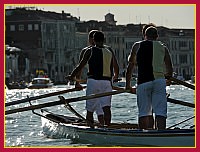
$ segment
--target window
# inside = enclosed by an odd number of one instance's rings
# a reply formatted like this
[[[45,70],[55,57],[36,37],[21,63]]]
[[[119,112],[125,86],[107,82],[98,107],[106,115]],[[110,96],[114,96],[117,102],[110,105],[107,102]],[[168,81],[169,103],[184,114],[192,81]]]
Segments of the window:
[[[176,41],[173,42],[175,42],[174,45],[174,49],[177,50]]]
[[[33,28],[32,24],[28,24],[28,31],[32,31],[33,29]]]
[[[34,30],[39,30],[39,25],[38,24],[34,24]]]
[[[187,55],[180,55],[179,58],[180,64],[187,64]]]
[[[24,31],[24,25],[20,24],[18,27],[19,29],[17,30],[21,31]]]
[[[10,25],[10,31],[15,31],[15,25]]]
[[[180,41],[179,43],[179,47],[187,47],[187,42],[185,41]]]

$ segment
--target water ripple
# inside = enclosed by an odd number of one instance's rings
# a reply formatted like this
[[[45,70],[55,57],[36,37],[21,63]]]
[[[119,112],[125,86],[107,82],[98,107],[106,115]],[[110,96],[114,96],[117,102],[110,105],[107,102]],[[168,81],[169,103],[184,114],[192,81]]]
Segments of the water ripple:
[[[22,112],[10,115],[5,117],[5,143],[6,147],[21,147],[50,146],[85,146],[79,144],[73,143],[68,139],[53,139],[45,137],[42,132],[41,118],[35,115],[30,111]],[[137,119],[138,112],[136,100],[136,95],[126,93],[118,95],[114,95],[112,98],[112,122],[116,122],[137,123]],[[59,91],[66,89],[66,85],[61,85],[51,89],[45,89],[39,90],[35,89],[31,90],[27,89],[19,90],[15,89],[6,91],[6,102],[10,102],[24,98],[48,93],[52,92]],[[183,120],[189,117],[194,115],[194,109],[192,108],[170,103],[168,103],[168,114],[167,125],[170,126]],[[170,93],[170,98],[178,99],[187,102],[194,103],[194,91],[185,87],[178,85],[174,85],[167,88],[167,92]],[[49,107],[45,108],[58,114],[73,115],[72,113],[64,108],[64,105],[58,105],[60,106]],[[79,113],[85,117],[86,113],[85,108],[85,101],[70,103]],[[66,98],[78,97],[85,95],[85,90],[83,91],[78,91],[62,95]],[[46,98],[34,101],[32,101],[32,104],[38,104],[53,101],[59,100],[57,96],[54,97]],[[22,104],[6,107],[6,110],[27,106],[29,106],[29,103],[24,103]],[[190,124],[193,123],[194,120],[190,120]],[[38,112],[40,111],[36,110]]]

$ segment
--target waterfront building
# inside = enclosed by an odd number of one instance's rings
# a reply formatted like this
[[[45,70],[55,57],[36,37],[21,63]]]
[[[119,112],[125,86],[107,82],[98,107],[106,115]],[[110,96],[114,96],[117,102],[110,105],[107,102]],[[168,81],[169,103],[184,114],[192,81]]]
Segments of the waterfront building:
[[[105,21],[99,21],[94,20],[86,21],[80,21],[80,18],[73,17],[72,15],[63,11],[59,13],[42,11],[35,8],[26,8],[6,9],[5,20],[6,29],[5,34],[6,44],[22,49],[29,62],[29,68],[25,70],[30,74],[36,74],[36,70],[44,70],[52,80],[57,83],[64,83],[65,81],[64,76],[70,73],[79,60],[79,54],[82,48],[88,45],[87,40],[88,32],[93,29],[102,30],[105,34],[105,44],[111,46],[119,62],[121,76],[124,76],[124,71],[127,65],[127,59],[134,42],[142,40],[142,28],[144,24],[138,24],[116,25],[117,21],[115,21],[113,14],[109,13],[105,15]],[[158,27],[159,38],[169,49],[172,56],[174,71],[177,75],[181,75],[186,79],[190,79],[191,76],[195,75],[195,29],[170,29],[166,27]],[[87,71],[85,71],[83,77],[85,78]],[[7,64],[8,59],[6,61]]]
[[[22,7],[24,8],[6,9],[5,21],[6,29],[5,33],[6,37],[6,44],[17,47],[24,50],[30,60],[30,73],[36,74],[36,70],[44,70],[47,75],[56,82],[65,82],[64,77],[71,67],[71,60],[70,53],[74,51],[75,47],[75,23],[78,19],[63,11],[60,13],[51,12],[47,12],[30,7],[26,8]]]

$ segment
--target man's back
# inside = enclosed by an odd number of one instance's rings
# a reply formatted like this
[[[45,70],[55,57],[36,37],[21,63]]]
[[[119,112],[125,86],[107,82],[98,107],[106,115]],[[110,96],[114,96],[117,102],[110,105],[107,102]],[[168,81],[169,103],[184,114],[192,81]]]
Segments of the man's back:
[[[165,76],[163,75],[164,69],[164,63],[165,49],[160,41],[154,41],[144,40],[146,41],[141,41],[140,46],[137,52],[137,57],[136,57],[138,68],[138,84],[139,84],[157,79],[158,78],[162,78]]]
[[[111,80],[112,74],[112,69],[111,71],[112,65],[112,52],[105,48],[93,47],[89,50],[91,50],[91,54],[90,58],[88,62],[89,66],[89,71],[88,76],[89,78],[100,79],[107,80]]]

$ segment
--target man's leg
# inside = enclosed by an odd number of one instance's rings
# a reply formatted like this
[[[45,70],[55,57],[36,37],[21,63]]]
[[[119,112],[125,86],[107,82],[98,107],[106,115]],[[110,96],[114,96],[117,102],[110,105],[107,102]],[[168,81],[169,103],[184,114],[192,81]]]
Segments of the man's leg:
[[[98,116],[98,120],[100,124],[100,126],[104,126],[104,115],[98,115],[97,118]]]
[[[103,106],[104,116],[104,121],[105,125],[109,126],[111,122],[111,107],[109,106],[105,106],[104,108]]]
[[[167,129],[166,128],[166,117],[157,115],[155,119],[156,121],[155,120],[156,124],[156,129],[161,130]]]
[[[149,116],[145,116],[139,117],[138,124],[139,125],[139,129],[152,129],[153,127],[153,123],[154,125],[153,120],[154,122],[153,117],[152,115]]]
[[[94,127],[94,123],[93,112],[91,112],[87,110],[86,119],[88,127],[89,126],[93,128]]]
[[[148,119],[149,123],[148,128],[150,129],[154,129],[154,122],[153,113],[151,116],[148,116],[149,121]]]
[[[158,80],[154,80],[154,87],[152,103],[154,114],[155,112],[155,128],[160,130],[165,129],[166,129],[166,125],[167,111],[167,106],[166,89],[166,80],[164,79],[156,79]]]
[[[152,110],[152,81],[148,82],[138,85],[137,90],[137,103],[139,112],[139,116],[138,121],[139,129],[152,129],[154,125],[154,122]]]

